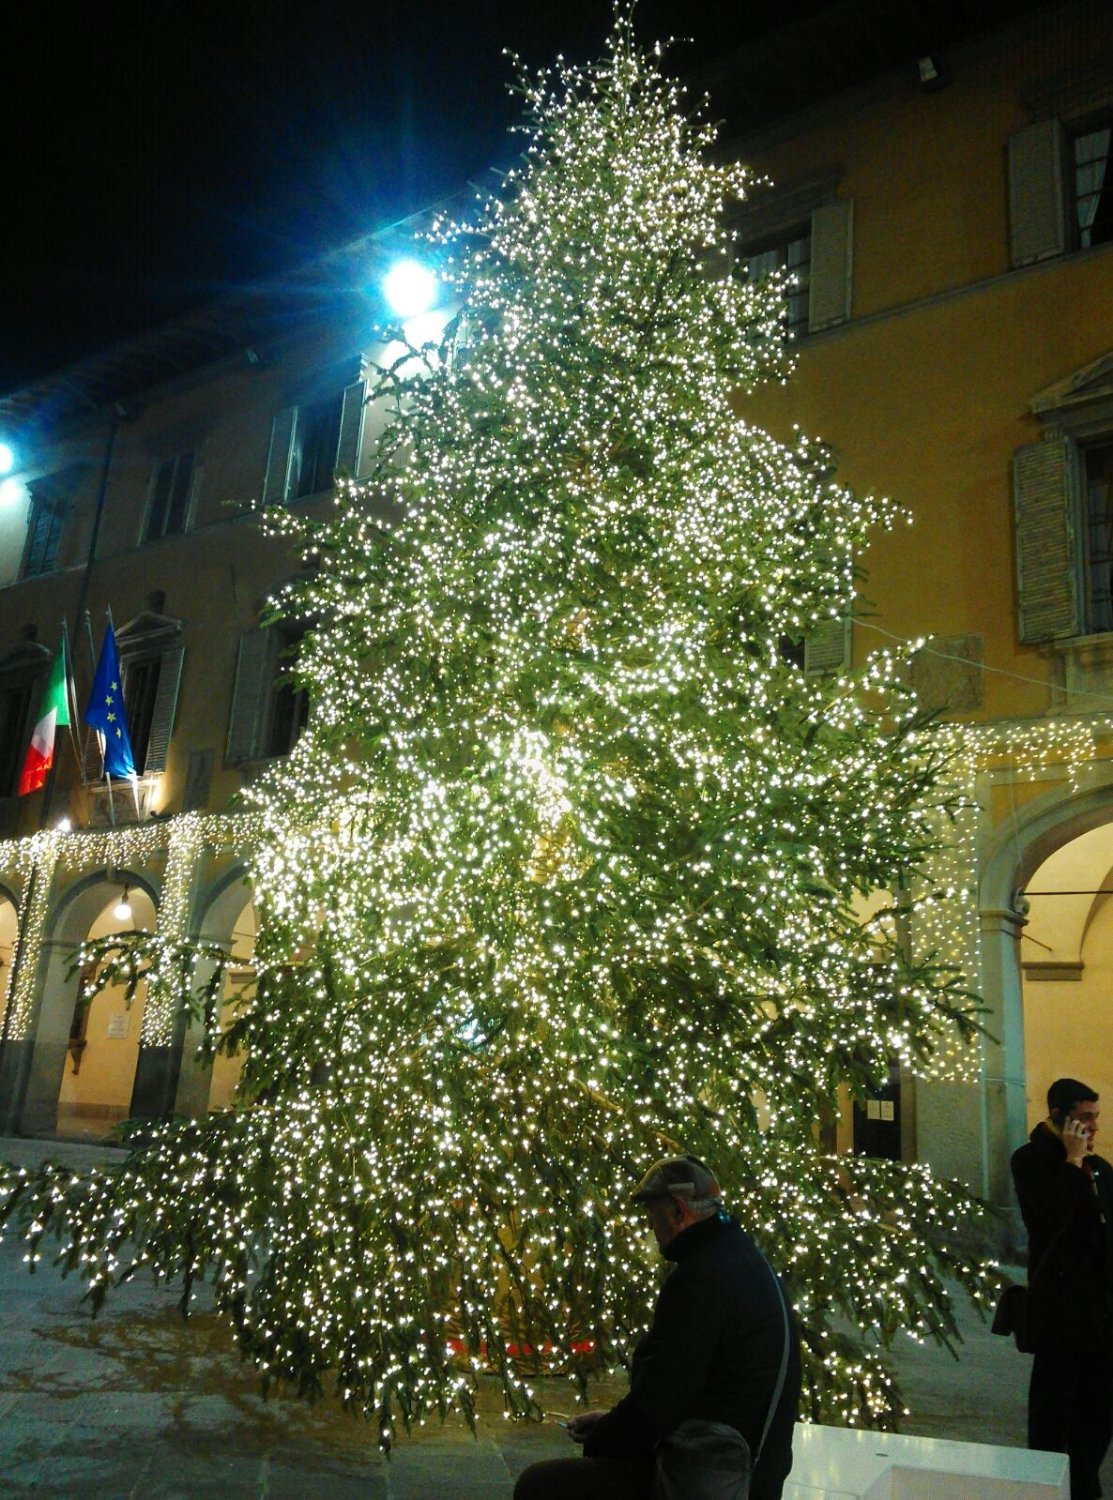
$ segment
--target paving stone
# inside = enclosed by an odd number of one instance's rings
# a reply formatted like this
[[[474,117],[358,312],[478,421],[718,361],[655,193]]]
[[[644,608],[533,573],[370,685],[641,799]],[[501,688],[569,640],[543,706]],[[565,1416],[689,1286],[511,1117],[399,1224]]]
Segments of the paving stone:
[[[61,1397],[53,1390],[48,1388],[23,1393],[15,1397],[7,1414],[5,1441],[12,1442],[22,1439],[24,1434],[36,1432],[40,1427],[47,1430],[69,1425],[73,1421],[74,1410],[71,1398]]]
[[[350,1417],[332,1400],[309,1405],[282,1394],[264,1402],[254,1369],[240,1361],[226,1329],[205,1311],[184,1325],[176,1311],[176,1290],[137,1282],[116,1293],[96,1320],[81,1300],[81,1286],[47,1265],[30,1278],[22,1266],[18,1244],[0,1244],[0,1500],[46,1497],[56,1500],[345,1500],[510,1500],[515,1476],[534,1461],[574,1452],[561,1428],[505,1421],[495,1383],[481,1382],[476,1438],[459,1417],[442,1428],[435,1420],[399,1439],[389,1464],[378,1452],[373,1428]],[[966,1339],[957,1362],[937,1348],[901,1339],[893,1355],[911,1414],[903,1429],[914,1434],[1023,1445],[1029,1357],[1019,1356],[1009,1341],[993,1337],[962,1302],[957,1317]],[[541,1400],[562,1411],[574,1409],[568,1382],[538,1382]],[[592,1398],[605,1405],[626,1388],[618,1379]],[[1107,1492],[1113,1492],[1112,1458],[1103,1472]]]
[[[102,1453],[91,1452],[85,1447],[69,1448],[50,1446],[31,1453],[15,1452],[4,1459],[4,1482],[12,1494],[51,1495],[57,1500],[76,1500],[77,1496],[99,1497],[103,1500],[129,1500],[135,1487],[138,1470],[146,1465],[145,1456],[116,1449]]]
[[[312,1450],[301,1452],[271,1453],[261,1473],[262,1483],[261,1493],[269,1500],[346,1500],[389,1500],[388,1476],[381,1461],[374,1465],[356,1462],[338,1462],[327,1454]]]
[[[254,1500],[266,1493],[261,1481],[265,1456],[253,1445],[240,1449],[226,1441],[219,1446],[207,1443],[188,1448],[164,1439],[156,1444],[148,1472],[135,1500],[198,1500],[202,1497],[219,1496],[221,1500],[242,1495]]]
[[[425,1475],[390,1475],[388,1494],[389,1500],[430,1500],[435,1493],[456,1500],[510,1500],[512,1486],[507,1474],[496,1480],[486,1479],[474,1479],[453,1466],[442,1468],[435,1482]]]

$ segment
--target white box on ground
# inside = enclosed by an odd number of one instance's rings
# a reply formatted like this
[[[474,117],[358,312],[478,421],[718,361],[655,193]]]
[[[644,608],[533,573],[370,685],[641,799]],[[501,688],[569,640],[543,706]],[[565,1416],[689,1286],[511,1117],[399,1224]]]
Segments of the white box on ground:
[[[784,1500],[903,1500],[1069,1500],[1068,1461],[1064,1455],[979,1444],[798,1423],[794,1438],[792,1471],[784,1490]]]

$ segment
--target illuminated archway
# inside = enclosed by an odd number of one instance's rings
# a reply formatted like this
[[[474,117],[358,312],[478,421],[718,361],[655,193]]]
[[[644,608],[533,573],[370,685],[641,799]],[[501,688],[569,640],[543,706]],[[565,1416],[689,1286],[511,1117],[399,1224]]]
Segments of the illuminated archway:
[[[1031,910],[1026,915],[1024,891],[1040,889],[1036,876],[1060,849],[1113,822],[1113,767],[1103,761],[1090,767],[1084,789],[1060,783],[1024,805],[998,827],[982,855],[979,900],[982,935],[982,991],[987,1008],[980,1089],[983,1145],[983,1193],[1006,1210],[1013,1207],[1008,1158],[1027,1135],[1034,1110],[1042,1115],[1041,1081],[1046,1073],[1066,1072],[1046,1050],[1054,1038],[1032,1035],[1042,1054],[1029,1060],[1026,1033],[1024,966],[1039,947],[1022,936],[1031,924]],[[1041,919],[1038,914],[1032,936],[1038,938]],[[1100,940],[1101,928],[1095,926],[1094,941]]]
[[[225,975],[222,996],[221,1027],[225,1030],[233,1016],[237,993],[250,981],[256,929],[255,908],[242,868],[238,866],[224,873],[199,899],[197,933],[202,942],[220,945],[232,958]],[[220,1054],[210,1065],[198,1052],[204,1034],[202,1022],[195,1017],[186,1031],[176,1106],[178,1113],[199,1117],[212,1110],[229,1107],[243,1066],[243,1057]],[[203,982],[207,976],[203,967],[197,978]]]
[[[18,905],[15,895],[4,886],[0,886],[0,1026],[7,1005],[13,960],[18,934]]]
[[[140,985],[130,1007],[121,986],[109,985],[86,1004],[82,996],[96,975],[93,968],[77,976],[67,1061],[59,1090],[57,1124],[59,1135],[100,1138],[114,1124],[128,1116],[139,1053],[146,985]],[[119,892],[114,890],[90,925],[86,936],[89,941],[130,930],[153,931],[156,910],[150,896],[140,889],[130,893],[131,918],[116,915]]]
[[[1105,892],[1113,892],[1113,819],[1066,842],[1046,858],[1029,879],[1025,893],[1028,921],[1020,937],[1024,1006],[1024,1037],[1029,1127],[1045,1115],[1047,1086],[1057,1077],[1072,1075],[1090,1084],[1105,1100],[1113,1100],[1113,898]]]
[[[128,1116],[138,1051],[142,1013],[140,996],[128,1012],[119,993],[112,989],[94,1003],[85,1026],[86,1046],[80,1050],[76,1075],[72,1047],[80,977],[69,973],[75,952],[87,938],[136,927],[153,929],[160,889],[147,873],[131,869],[86,875],[65,892],[48,921],[40,958],[38,996],[28,1082],[20,1119],[21,1129],[32,1134],[52,1133],[62,1128],[84,1136],[103,1136],[112,1123]],[[133,913],[130,921],[111,914],[125,887],[129,890]],[[127,1025],[110,1017],[126,1015]],[[76,1084],[85,1069],[85,1083]]]

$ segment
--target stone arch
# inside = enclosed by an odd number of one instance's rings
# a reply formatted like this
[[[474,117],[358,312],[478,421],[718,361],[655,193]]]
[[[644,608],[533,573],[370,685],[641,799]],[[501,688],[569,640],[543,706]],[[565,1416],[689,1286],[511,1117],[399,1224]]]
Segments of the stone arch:
[[[18,937],[18,919],[20,900],[16,889],[6,881],[0,879],[0,1025],[7,1006],[13,970],[12,966]]]
[[[241,931],[243,913],[253,908],[253,894],[247,879],[245,866],[237,862],[199,892],[194,904],[193,932],[204,942],[217,944],[233,955],[248,961],[254,945],[254,917],[249,923],[250,930]],[[200,1118],[212,1108],[225,1107],[239,1075],[243,1061],[219,1056],[214,1063],[205,1061],[197,1052],[203,1036],[203,1024],[194,1018],[186,1030],[175,1108],[178,1113]],[[230,981],[225,981],[225,995],[230,994]]]
[[[982,935],[982,991],[989,1011],[984,1020],[989,1034],[983,1046],[982,1111],[985,1192],[995,1203],[1012,1206],[1008,1159],[1027,1134],[1027,1067],[1025,1053],[1024,996],[1019,937],[1026,923],[1020,894],[1050,855],[1083,834],[1113,821],[1113,763],[1099,762],[1090,768],[1081,786],[1060,783],[1020,807],[995,830],[982,854],[979,885],[979,904]]]
[[[144,896],[149,904],[149,920],[153,923],[161,895],[161,883],[148,871],[131,867],[85,873],[62,893],[48,917],[40,953],[27,1083],[20,1111],[20,1128],[30,1134],[52,1134],[58,1128],[58,1109],[66,1065],[70,1057],[70,1032],[80,982],[77,974],[67,974],[73,953],[120,889],[126,885],[133,894]]]

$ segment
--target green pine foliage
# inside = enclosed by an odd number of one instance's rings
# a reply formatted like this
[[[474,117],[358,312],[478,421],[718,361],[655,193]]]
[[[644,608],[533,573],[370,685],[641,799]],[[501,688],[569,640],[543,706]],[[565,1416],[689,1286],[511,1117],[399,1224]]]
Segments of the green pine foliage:
[[[822,1420],[887,1425],[901,1410],[883,1352],[897,1329],[951,1339],[950,1279],[984,1295],[984,1272],[962,1253],[977,1206],[925,1168],[831,1154],[829,1128],[839,1097],[865,1098],[897,1059],[921,1072],[977,1024],[959,976],[904,944],[896,894],[863,918],[873,893],[910,891],[937,843],[945,757],[884,654],[853,675],[805,673],[798,643],[850,610],[863,542],[893,509],[840,487],[820,444],[780,444],[739,417],[747,391],[785,373],[782,284],[755,286],[733,273],[729,214],[751,187],[745,170],[713,159],[713,131],[693,121],[620,7],[604,61],[524,80],[527,148],[521,168],[470,225],[442,225],[434,243],[456,313],[441,342],[400,350],[373,393],[390,414],[369,481],[343,484],[327,524],[277,520],[317,564],[279,603],[289,617],[314,619],[298,666],[315,708],[294,754],[255,787],[258,988],[223,1043],[247,1048],[239,1106],[207,1121],[150,1127],[119,1174],[77,1184],[63,1171],[7,1177],[8,1206],[35,1242],[57,1231],[68,1264],[103,1288],[136,1266],[208,1281],[264,1375],[310,1393],[331,1388],[382,1427],[470,1404],[478,1372],[496,1370],[513,1412],[537,1411],[536,1374],[618,1364],[646,1324],[659,1270],[625,1198],[648,1161],[681,1148],[714,1163],[733,1209],[786,1276],[804,1328],[807,1414]]]

